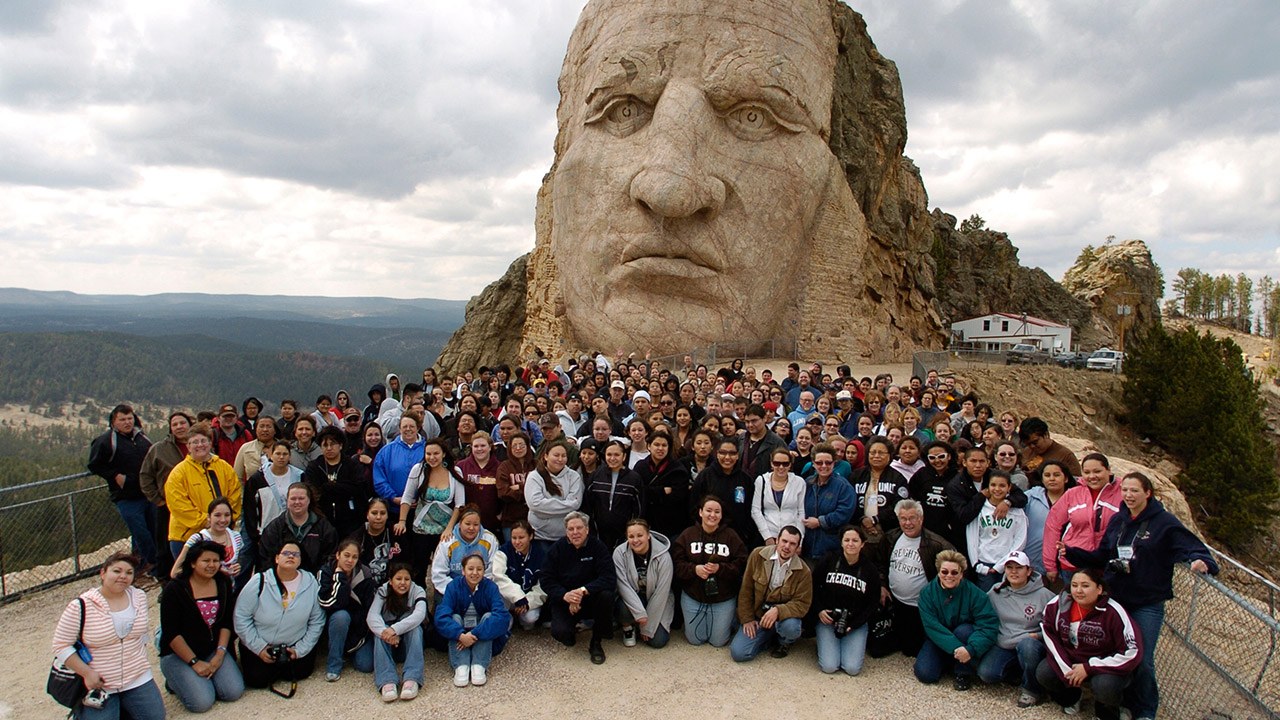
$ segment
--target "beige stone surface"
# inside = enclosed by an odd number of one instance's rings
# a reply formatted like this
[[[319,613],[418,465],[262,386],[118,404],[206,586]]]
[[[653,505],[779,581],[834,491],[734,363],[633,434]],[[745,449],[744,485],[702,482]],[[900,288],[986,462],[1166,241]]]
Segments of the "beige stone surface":
[[[636,348],[662,355],[716,342],[782,338],[798,340],[802,355],[868,362],[903,361],[916,348],[938,346],[941,326],[934,304],[925,191],[913,164],[901,155],[907,130],[896,68],[876,51],[859,16],[835,1],[767,2],[667,0],[641,4],[604,0],[588,3],[570,40],[561,75],[556,160],[538,195],[535,249],[529,260],[522,356],[539,347],[558,357],[575,350]]]

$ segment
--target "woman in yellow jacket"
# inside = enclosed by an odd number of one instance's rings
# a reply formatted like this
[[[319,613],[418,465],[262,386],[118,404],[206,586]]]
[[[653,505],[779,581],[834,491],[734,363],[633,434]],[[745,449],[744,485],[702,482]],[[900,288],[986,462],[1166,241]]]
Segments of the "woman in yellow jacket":
[[[207,526],[209,505],[217,497],[225,497],[230,503],[235,521],[241,517],[242,495],[240,482],[231,464],[213,454],[213,431],[209,423],[201,422],[190,428],[187,441],[188,456],[172,470],[165,485],[166,502],[169,508],[170,520],[168,537],[172,551],[176,555],[189,537]]]

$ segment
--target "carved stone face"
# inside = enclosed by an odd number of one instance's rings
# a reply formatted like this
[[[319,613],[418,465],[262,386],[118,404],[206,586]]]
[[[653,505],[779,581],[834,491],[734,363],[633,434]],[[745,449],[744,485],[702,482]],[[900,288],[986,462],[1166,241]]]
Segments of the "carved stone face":
[[[807,276],[805,259],[815,220],[833,176],[844,182],[827,144],[836,46],[825,2],[698,2],[683,0],[637,3],[607,0],[584,9],[562,76],[560,157],[553,186],[553,245],[568,324],[580,342],[603,347],[660,347],[676,328],[703,341],[780,338],[792,333]]]

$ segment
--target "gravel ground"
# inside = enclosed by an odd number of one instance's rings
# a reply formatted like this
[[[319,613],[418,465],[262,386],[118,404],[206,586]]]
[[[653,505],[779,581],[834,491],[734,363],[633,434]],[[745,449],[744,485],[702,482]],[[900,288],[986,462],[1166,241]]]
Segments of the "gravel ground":
[[[977,687],[964,694],[954,692],[949,681],[927,687],[914,680],[908,659],[901,656],[868,661],[860,677],[824,676],[817,668],[814,640],[802,640],[787,659],[774,659],[765,654],[748,664],[733,664],[725,648],[691,647],[678,635],[666,649],[623,648],[618,640],[606,644],[608,662],[598,667],[588,662],[585,634],[576,648],[562,648],[542,632],[518,635],[493,663],[487,687],[454,689],[444,654],[428,651],[426,689],[417,700],[384,705],[376,695],[371,676],[347,669],[338,683],[326,683],[321,672],[301,684],[296,697],[288,701],[263,690],[251,690],[238,702],[218,705],[204,717],[235,719],[267,717],[277,720],[362,717],[366,711],[382,718],[465,717],[471,720],[495,718],[618,718],[667,720],[673,716],[704,719],[752,717],[929,718],[933,720],[1003,717],[1032,718],[1060,717],[1055,705],[1019,711],[1014,687]],[[64,605],[92,582],[82,581],[31,596],[0,608],[0,627],[9,638],[0,652],[0,719],[64,718],[65,712],[44,693],[52,629]],[[172,696],[165,697],[172,718],[187,715]],[[153,623],[158,621],[158,608],[152,612]]]

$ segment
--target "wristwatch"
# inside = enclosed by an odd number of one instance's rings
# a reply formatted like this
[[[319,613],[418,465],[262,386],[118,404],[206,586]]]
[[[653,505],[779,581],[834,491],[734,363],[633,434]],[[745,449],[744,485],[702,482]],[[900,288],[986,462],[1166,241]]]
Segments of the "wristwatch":
[[[189,660],[187,664],[191,667],[194,667],[199,661],[199,660],[198,656],[192,656],[194,657],[190,660]]]

